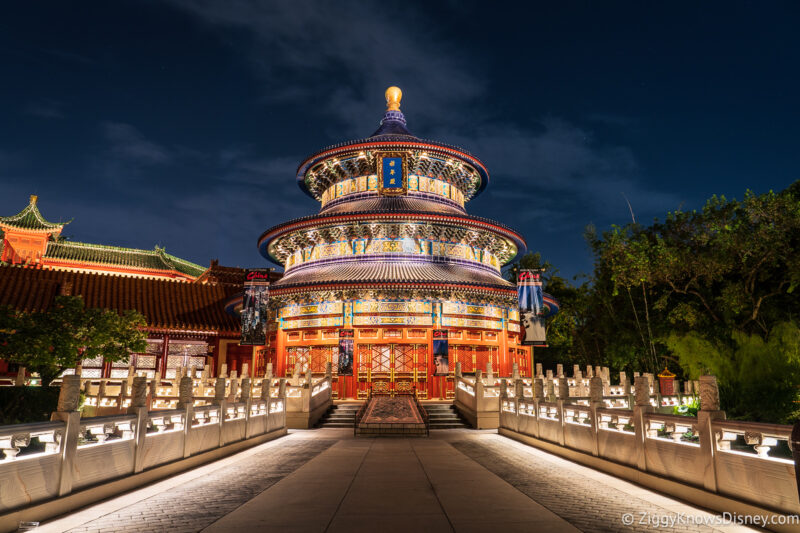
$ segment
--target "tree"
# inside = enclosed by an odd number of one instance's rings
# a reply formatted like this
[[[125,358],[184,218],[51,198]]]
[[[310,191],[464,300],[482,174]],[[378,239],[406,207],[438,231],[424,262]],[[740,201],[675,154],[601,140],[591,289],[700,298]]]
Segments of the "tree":
[[[25,367],[29,370],[40,374],[43,384],[48,384],[64,370],[76,366],[83,359],[102,358],[107,361],[115,362],[127,360],[131,352],[142,352],[146,347],[145,319],[140,313],[130,310],[121,314],[105,309],[87,309],[81,297],[67,296],[57,296],[52,306],[45,311],[28,313],[7,307],[0,307],[0,357]]]

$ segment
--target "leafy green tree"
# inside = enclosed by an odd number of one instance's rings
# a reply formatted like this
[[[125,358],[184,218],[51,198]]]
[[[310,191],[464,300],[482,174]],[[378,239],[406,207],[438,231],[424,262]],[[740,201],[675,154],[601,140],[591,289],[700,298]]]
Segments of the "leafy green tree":
[[[29,313],[15,310],[7,306],[0,308],[0,357],[25,367],[29,370],[40,374],[43,384],[48,384],[64,370],[73,367],[83,359],[92,359],[100,357],[108,361],[114,362],[127,360],[130,353],[143,351],[146,347],[145,318],[137,311],[126,311],[120,314],[110,310],[86,308],[82,298],[71,296],[57,296],[53,304],[45,311]]]

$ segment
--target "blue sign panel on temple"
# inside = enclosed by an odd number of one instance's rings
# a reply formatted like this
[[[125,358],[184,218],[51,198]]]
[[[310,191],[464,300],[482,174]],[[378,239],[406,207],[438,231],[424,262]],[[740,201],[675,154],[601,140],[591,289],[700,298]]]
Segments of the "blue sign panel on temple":
[[[384,195],[400,195],[405,194],[407,189],[405,161],[402,154],[387,154],[379,157],[379,174],[380,192]]]

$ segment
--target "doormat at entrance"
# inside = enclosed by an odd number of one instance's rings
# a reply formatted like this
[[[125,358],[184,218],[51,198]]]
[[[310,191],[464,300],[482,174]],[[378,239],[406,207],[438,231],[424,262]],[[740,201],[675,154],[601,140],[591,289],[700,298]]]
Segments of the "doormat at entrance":
[[[373,397],[362,420],[363,424],[424,424],[423,420],[414,403],[412,398],[408,396],[398,396],[394,397],[386,396]]]

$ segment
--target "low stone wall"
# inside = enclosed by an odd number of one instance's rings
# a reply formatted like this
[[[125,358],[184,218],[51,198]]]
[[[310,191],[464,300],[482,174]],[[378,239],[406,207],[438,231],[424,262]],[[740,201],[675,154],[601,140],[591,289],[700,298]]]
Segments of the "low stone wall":
[[[51,422],[0,427],[0,514],[0,531],[13,531],[24,513],[13,511],[51,500],[60,500],[97,487],[94,498],[72,498],[76,507],[111,496],[114,492],[103,484],[170,465],[164,472],[164,476],[199,464],[191,458],[206,457],[211,460],[226,454],[208,453],[228,448],[231,453],[286,433],[286,410],[285,387],[277,388],[275,397],[267,390],[264,398],[253,399],[246,390],[243,401],[229,402],[223,399],[212,405],[195,407],[191,399],[189,377],[184,378],[180,409],[149,411],[145,408],[146,378],[134,378],[132,404],[127,414],[82,418],[77,410],[80,381],[76,376],[66,376],[63,381],[57,412],[53,413]],[[38,521],[70,510],[59,503],[28,514]],[[119,485],[123,491],[134,487],[128,483]],[[139,477],[146,483],[152,481],[152,476]]]
[[[635,402],[632,409],[608,408],[604,401],[602,380],[598,377],[591,380],[588,406],[571,403],[566,395],[554,401],[546,401],[542,384],[535,382],[532,396],[501,394],[500,433],[591,466],[722,512],[753,514],[759,511],[787,514],[800,514],[794,463],[790,458],[770,456],[781,440],[791,443],[791,426],[725,420],[725,413],[720,410],[715,377],[703,376],[700,381],[702,410],[694,417],[657,413],[651,402],[650,382],[644,375],[635,380]]]

